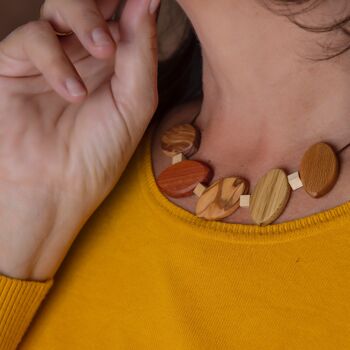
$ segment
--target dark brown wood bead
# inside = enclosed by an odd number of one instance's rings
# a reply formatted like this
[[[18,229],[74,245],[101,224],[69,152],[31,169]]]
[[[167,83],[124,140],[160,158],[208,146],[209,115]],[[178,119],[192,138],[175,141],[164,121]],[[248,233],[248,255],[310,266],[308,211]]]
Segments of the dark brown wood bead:
[[[331,146],[325,143],[319,143],[310,147],[303,156],[300,167],[300,176],[306,192],[311,196],[315,198],[321,197],[328,193],[334,186],[339,176],[339,164],[337,156]]]
[[[248,182],[243,179],[236,177],[230,177],[221,179],[212,184],[209,188],[206,189],[197,202],[196,211],[196,215],[207,220],[218,220],[226,218],[235,212],[240,206],[240,196],[247,193],[249,187]]]
[[[290,197],[291,190],[286,173],[280,169],[273,169],[266,174],[260,179],[255,187],[251,197],[249,210],[252,218],[256,224],[264,226],[270,224],[278,218],[282,214],[285,209]]]
[[[193,195],[193,191],[199,183],[208,184],[211,180],[213,176],[213,170],[206,164],[200,161],[186,160],[169,167],[162,172],[157,179],[158,186],[163,193],[171,197],[176,198],[187,197]]]
[[[173,127],[164,133],[161,139],[161,147],[163,151],[167,156],[172,157],[179,153],[183,153],[185,157],[190,157],[195,154],[198,150],[200,142],[200,133],[197,128],[190,124],[180,124]]]

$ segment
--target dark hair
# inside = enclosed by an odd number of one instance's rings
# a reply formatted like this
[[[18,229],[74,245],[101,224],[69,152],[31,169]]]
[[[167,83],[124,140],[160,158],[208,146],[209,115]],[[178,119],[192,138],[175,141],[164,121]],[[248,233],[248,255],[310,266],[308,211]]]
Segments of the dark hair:
[[[201,50],[199,42],[193,27],[188,22],[189,30],[179,46],[172,56],[159,64],[158,84],[159,94],[159,106],[156,114],[156,118],[162,115],[175,106],[202,97],[202,61]],[[350,21],[350,16],[345,16],[330,23],[319,26],[310,26],[297,20],[298,15],[311,11],[325,0],[260,0],[261,3],[278,15],[286,16],[291,21],[301,28],[311,32],[320,33],[339,31],[350,37],[350,28],[348,28]],[[344,53],[350,49],[350,44],[348,43],[342,47],[323,47],[328,53],[324,56],[315,59],[320,60],[331,59]]]

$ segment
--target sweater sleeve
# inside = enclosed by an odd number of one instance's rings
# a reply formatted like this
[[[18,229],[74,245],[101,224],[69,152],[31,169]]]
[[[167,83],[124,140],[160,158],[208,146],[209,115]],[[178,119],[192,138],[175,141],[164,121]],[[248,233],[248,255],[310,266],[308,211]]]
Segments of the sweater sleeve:
[[[45,282],[40,282],[24,281],[10,278],[0,275],[0,350],[13,350],[17,347],[42,301],[52,285],[52,280]]]

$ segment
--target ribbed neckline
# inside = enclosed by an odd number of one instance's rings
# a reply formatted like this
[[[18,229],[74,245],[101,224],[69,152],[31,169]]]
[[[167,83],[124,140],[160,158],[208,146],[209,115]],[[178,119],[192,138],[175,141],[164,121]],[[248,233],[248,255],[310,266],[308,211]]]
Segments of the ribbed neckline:
[[[176,222],[190,225],[193,230],[202,235],[206,235],[212,238],[227,239],[233,241],[263,243],[292,240],[321,233],[328,227],[337,221],[348,220],[350,226],[350,201],[331,209],[315,214],[298,219],[282,223],[274,224],[264,227],[255,225],[228,223],[217,221],[208,221],[200,218],[188,211],[176,205],[170,201],[162,194],[157,186],[153,170],[152,159],[152,147],[153,133],[157,127],[153,124],[148,130],[144,137],[143,143],[140,148],[139,177],[143,194],[148,204],[154,207],[158,212],[163,214],[176,225]]]

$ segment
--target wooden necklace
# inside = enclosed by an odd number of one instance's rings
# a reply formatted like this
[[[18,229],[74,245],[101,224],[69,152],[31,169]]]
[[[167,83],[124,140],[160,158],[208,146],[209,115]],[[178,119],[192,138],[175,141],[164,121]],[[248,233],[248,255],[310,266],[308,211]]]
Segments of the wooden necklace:
[[[235,176],[220,179],[209,185],[214,175],[212,168],[207,164],[201,161],[188,159],[197,153],[200,146],[201,134],[199,130],[194,124],[197,114],[194,120],[190,123],[176,125],[165,132],[161,139],[161,147],[164,154],[172,158],[172,165],[163,171],[157,179],[157,184],[162,193],[173,198],[180,198],[195,195],[199,198],[196,207],[196,215],[207,220],[221,220],[229,216],[241,208],[248,208],[252,219],[257,225],[265,226],[270,224],[280,217],[284,211],[289,201],[291,193],[303,187],[307,194],[314,198],[319,198],[329,193],[336,183],[339,176],[339,162],[338,155],[329,144],[323,142],[315,144],[306,151],[301,161],[299,170],[289,175],[282,169],[272,169],[259,179],[251,194],[249,194],[249,182],[242,178]],[[346,149],[350,143],[337,153],[338,154]]]

